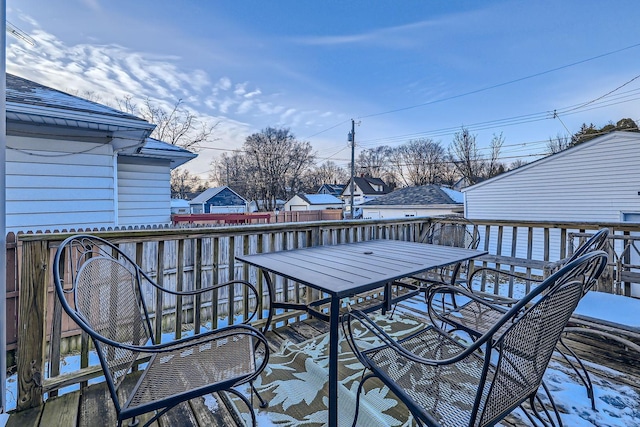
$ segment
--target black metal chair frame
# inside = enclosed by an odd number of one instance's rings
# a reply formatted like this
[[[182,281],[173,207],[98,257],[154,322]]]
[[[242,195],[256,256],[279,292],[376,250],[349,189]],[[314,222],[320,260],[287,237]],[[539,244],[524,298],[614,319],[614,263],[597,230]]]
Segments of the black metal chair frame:
[[[464,331],[474,337],[482,335],[493,323],[495,319],[507,311],[509,306],[518,301],[513,298],[474,292],[471,286],[477,276],[493,275],[498,283],[501,278],[507,280],[523,280],[529,282],[540,283],[544,280],[531,277],[522,278],[518,273],[489,267],[483,267],[474,270],[468,279],[467,288],[491,304],[482,314],[473,313],[471,320],[465,318],[465,313],[471,313],[464,308],[473,303],[458,304],[454,295],[446,295],[451,297],[450,305],[453,309],[446,312],[439,311],[434,304],[429,304],[429,316],[433,322],[446,323],[453,327]],[[593,385],[588,372],[582,361],[564,341],[562,335],[557,343],[562,347],[557,349],[559,352],[576,373],[585,387],[593,409],[596,409]],[[554,271],[587,253],[605,248],[609,232],[608,228],[603,228],[594,234],[577,248],[572,255],[562,260],[550,264],[549,271]],[[597,280],[593,279],[584,283],[583,295],[591,289]],[[578,364],[578,368],[567,355],[567,351]],[[444,307],[445,296],[443,294],[441,303]],[[471,328],[469,324],[475,325]]]
[[[602,251],[595,251],[582,256],[566,264],[523,298],[508,308],[488,330],[467,346],[456,341],[450,334],[435,325],[431,325],[407,338],[396,342],[363,312],[355,311],[348,313],[343,321],[343,329],[351,349],[365,368],[358,389],[354,427],[357,421],[360,398],[364,383],[370,378],[377,377],[401,400],[405,403],[419,425],[439,426],[444,425],[464,425],[460,420],[452,421],[452,409],[457,402],[447,402],[447,380],[458,363],[463,363],[465,375],[469,375],[470,361],[474,362],[477,384],[474,392],[470,386],[460,387],[455,383],[448,384],[453,389],[457,387],[456,398],[462,400],[461,394],[468,394],[466,401],[473,404],[459,410],[464,416],[466,426],[492,426],[528,399],[535,416],[545,425],[556,424],[537,396],[540,384],[546,389],[542,379],[558,339],[583,293],[583,280],[586,275],[600,276],[606,265],[607,255]],[[494,309],[486,300],[459,286],[437,286],[429,297],[430,303],[438,292],[459,293],[481,305]],[[357,324],[374,334],[383,344],[375,348],[359,349]],[[446,415],[430,411],[429,405],[440,405],[448,411]],[[412,373],[406,382],[414,386],[414,390],[404,389],[399,383]],[[442,374],[438,381],[416,377],[420,374],[436,376]],[[560,425],[561,420],[554,401],[546,390]],[[541,405],[546,416],[546,421],[536,408],[536,401]],[[422,394],[434,391],[440,395],[422,398]],[[530,420],[536,425],[531,415],[525,411]]]
[[[99,237],[88,235],[77,235],[68,238],[60,245],[55,255],[53,270],[55,289],[62,307],[69,316],[93,341],[116,412],[119,427],[124,420],[131,419],[130,426],[139,424],[138,416],[155,410],[146,427],[176,405],[196,397],[212,393],[228,392],[240,398],[250,410],[253,425],[256,426],[256,417],[250,400],[232,387],[248,383],[264,408],[267,404],[258,394],[252,383],[268,365],[269,347],[263,332],[249,325],[256,315],[261,300],[257,289],[247,281],[235,280],[195,290],[176,291],[160,287],[130,258],[115,245]],[[254,295],[256,306],[251,314],[243,322],[163,343],[155,336],[148,308],[143,295],[143,283],[147,283],[157,290],[177,297],[194,296],[226,286],[244,285]],[[140,361],[147,363],[127,402],[122,403],[117,391],[125,375]],[[165,395],[148,397],[157,391],[152,383],[147,391],[143,388],[156,378],[164,378],[164,372],[169,383]],[[120,293],[131,292],[132,302]],[[85,288],[94,295],[81,295]],[[64,279],[69,277],[71,282],[65,286]],[[110,312],[104,317],[102,310]],[[184,389],[177,388],[184,383]]]

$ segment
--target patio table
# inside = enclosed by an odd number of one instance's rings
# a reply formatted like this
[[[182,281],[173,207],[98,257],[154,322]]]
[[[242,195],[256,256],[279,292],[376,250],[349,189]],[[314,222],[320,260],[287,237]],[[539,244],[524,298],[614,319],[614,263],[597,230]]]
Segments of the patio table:
[[[329,320],[329,344],[328,423],[329,427],[336,427],[338,423],[338,348],[341,299],[384,287],[386,305],[389,306],[391,285],[394,280],[413,275],[435,268],[471,259],[486,254],[486,251],[395,240],[373,240],[359,242],[325,246],[320,246],[266,253],[236,256],[238,260],[257,267],[266,272],[278,275],[326,293],[330,297]],[[268,324],[275,308],[289,308],[300,305],[279,302],[272,300]],[[263,274],[270,289],[271,298],[276,299],[269,274]]]

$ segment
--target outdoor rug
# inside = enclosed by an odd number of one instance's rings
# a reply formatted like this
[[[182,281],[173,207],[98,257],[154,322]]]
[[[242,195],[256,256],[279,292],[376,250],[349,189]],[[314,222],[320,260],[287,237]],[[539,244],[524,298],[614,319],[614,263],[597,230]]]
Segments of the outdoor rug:
[[[255,384],[262,397],[270,402],[267,408],[258,410],[259,426],[274,426],[291,427],[298,426],[319,427],[327,425],[327,391],[324,387],[328,379],[328,351],[329,337],[327,333],[298,344],[285,342],[279,351],[270,355],[269,364]],[[412,416],[404,404],[398,402],[390,390],[375,378],[365,382],[365,390],[361,398],[358,426],[395,426],[406,427],[414,425]],[[339,384],[339,426],[352,426],[355,409],[355,399],[363,368],[351,351],[340,329]],[[424,327],[423,323],[406,316],[396,316],[391,320],[385,315],[374,315],[377,324],[393,337],[401,338]],[[236,402],[238,413],[248,422],[247,409],[240,403]],[[375,338],[363,335],[361,339],[372,346],[377,345]]]

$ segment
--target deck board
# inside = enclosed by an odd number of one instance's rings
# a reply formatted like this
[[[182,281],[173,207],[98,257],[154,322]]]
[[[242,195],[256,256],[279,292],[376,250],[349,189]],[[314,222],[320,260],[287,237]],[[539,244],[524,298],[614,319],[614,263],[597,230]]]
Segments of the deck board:
[[[44,409],[44,405],[41,406],[22,411],[18,413],[11,413],[9,419],[5,427],[37,427],[41,425],[40,422],[41,416]],[[42,424],[43,427],[46,425]]]
[[[80,400],[80,393],[68,393],[48,400],[43,411],[40,423],[41,426],[72,426],[76,424]]]
[[[117,419],[106,383],[102,383],[94,384],[88,387],[83,393],[83,398],[80,403],[78,427],[91,427],[95,426],[95,420],[104,420],[104,425],[117,425]]]

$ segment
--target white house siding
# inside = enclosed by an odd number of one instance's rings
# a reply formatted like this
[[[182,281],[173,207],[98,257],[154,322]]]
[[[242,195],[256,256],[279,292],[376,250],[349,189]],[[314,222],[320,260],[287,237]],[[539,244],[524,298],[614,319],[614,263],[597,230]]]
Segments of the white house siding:
[[[404,207],[390,206],[387,208],[380,206],[373,206],[369,207],[365,206],[360,206],[363,210],[363,219],[386,219],[412,217],[427,217],[453,214],[461,210],[448,207],[435,207],[431,208],[402,206]]]
[[[168,161],[163,160],[119,157],[118,162],[118,226],[166,224],[170,222],[171,209],[170,170]]]
[[[583,222],[619,222],[625,213],[640,212],[640,133],[617,132],[602,136],[571,149],[546,158],[511,172],[463,190],[465,197],[465,216],[470,219],[488,219]],[[560,254],[559,233],[555,237],[552,229],[549,254],[550,260],[558,259]],[[542,234],[534,236],[533,259],[543,260],[544,248],[534,243],[543,241]],[[506,229],[503,238],[503,255],[510,255],[511,231]],[[516,248],[516,256],[527,257],[525,240],[518,236],[524,246]],[[493,231],[488,250],[494,254],[497,229]],[[526,229],[520,229],[518,233],[526,233]],[[484,234],[481,240],[484,246]]]
[[[6,162],[6,221],[7,231],[30,231],[110,226],[114,225],[113,156],[110,144],[100,144],[87,142],[24,137],[8,135],[7,139]]]
[[[640,133],[617,132],[598,138],[566,151],[535,162],[520,169],[469,188],[465,192],[465,216],[470,219],[545,220],[570,221],[606,221],[613,222],[620,221],[623,213],[640,212]]]

